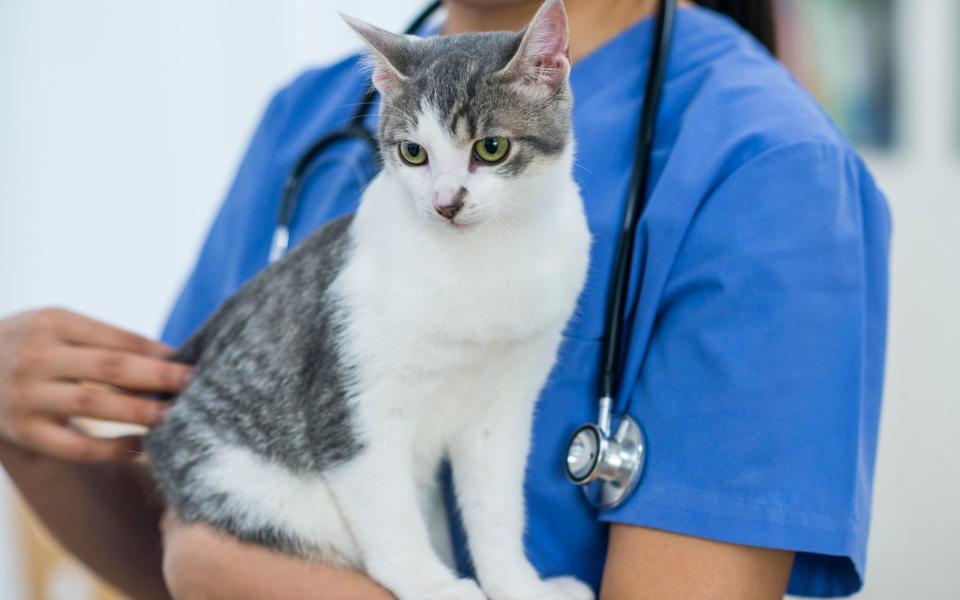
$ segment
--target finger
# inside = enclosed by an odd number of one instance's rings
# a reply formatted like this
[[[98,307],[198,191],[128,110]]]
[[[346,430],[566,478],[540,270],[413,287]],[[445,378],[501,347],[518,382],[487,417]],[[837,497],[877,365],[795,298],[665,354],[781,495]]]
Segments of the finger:
[[[168,402],[156,401],[110,389],[73,383],[52,382],[39,385],[35,387],[33,408],[38,412],[64,417],[80,416],[152,427],[162,422],[164,414],[171,406]]]
[[[175,393],[180,391],[186,386],[192,373],[192,368],[186,365],[114,350],[61,346],[51,351],[50,364],[50,376],[62,379],[91,381],[105,383],[129,390],[149,392],[162,392]]]
[[[56,330],[61,339],[76,344],[101,347],[125,351],[131,353],[162,358],[170,357],[174,349],[162,343],[154,341],[139,335],[68,311],[56,311]]]
[[[113,438],[96,438],[82,434],[66,426],[50,421],[35,420],[23,431],[21,439],[23,443],[35,449],[66,460],[86,463],[133,459],[142,452],[142,439],[138,436],[128,436]]]

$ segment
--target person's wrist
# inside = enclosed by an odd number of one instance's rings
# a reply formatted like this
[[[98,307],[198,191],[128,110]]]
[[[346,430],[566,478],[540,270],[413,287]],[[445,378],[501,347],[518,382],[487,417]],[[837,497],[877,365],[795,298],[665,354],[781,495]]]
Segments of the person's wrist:
[[[18,461],[18,462],[39,460],[43,458],[39,452],[27,449],[12,441],[0,435],[0,464],[6,465],[8,461]]]
[[[53,480],[57,477],[57,468],[63,461],[35,450],[27,448],[13,441],[0,437],[0,463],[14,482],[19,484],[28,481],[32,484]]]

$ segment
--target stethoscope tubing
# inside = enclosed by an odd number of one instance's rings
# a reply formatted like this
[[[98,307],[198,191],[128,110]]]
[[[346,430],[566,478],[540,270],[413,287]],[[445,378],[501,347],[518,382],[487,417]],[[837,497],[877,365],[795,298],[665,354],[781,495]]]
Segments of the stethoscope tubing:
[[[659,0],[655,29],[628,190],[615,255],[606,307],[600,375],[598,382],[598,414],[596,426],[586,425],[577,430],[581,433],[593,427],[605,451],[596,457],[595,470],[581,480],[568,474],[573,482],[582,486],[589,501],[596,506],[606,509],[620,505],[638,483],[644,465],[645,443],[642,430],[628,414],[630,401],[627,397],[615,435],[612,417],[623,360],[623,344],[626,330],[625,317],[636,232],[647,203],[651,158],[656,129],[656,122],[675,21],[676,0]],[[269,258],[271,263],[283,256],[289,245],[290,227],[294,219],[302,187],[319,157],[332,145],[350,139],[363,139],[375,159],[375,170],[381,169],[378,140],[363,124],[376,98],[376,91],[371,84],[346,126],[319,138],[299,157],[284,184]],[[441,6],[441,1],[435,0],[422,10],[405,30],[406,35],[415,35]],[[576,436],[575,432],[568,450],[568,458]],[[611,464],[618,464],[621,468],[610,470]],[[637,298],[643,280],[638,282]]]
[[[600,407],[599,423],[609,425],[609,416],[617,391],[622,362],[622,344],[624,336],[625,317],[637,226],[645,210],[652,152],[663,82],[672,39],[676,9],[675,0],[659,0],[656,24],[635,150],[635,158],[630,177],[626,204],[624,208],[610,283],[602,348],[601,373],[598,384],[598,396]],[[637,297],[641,292],[642,279],[638,284]]]
[[[365,142],[374,159],[374,169],[378,172],[381,166],[378,141],[375,135],[363,125],[376,98],[376,89],[370,84],[347,125],[340,129],[322,136],[300,155],[284,183],[269,256],[269,262],[274,262],[285,254],[289,246],[290,227],[294,219],[301,189],[310,171],[310,166],[329,148],[339,142],[352,139],[360,139]],[[405,35],[415,35],[442,5],[441,0],[434,0],[418,14],[405,30]]]

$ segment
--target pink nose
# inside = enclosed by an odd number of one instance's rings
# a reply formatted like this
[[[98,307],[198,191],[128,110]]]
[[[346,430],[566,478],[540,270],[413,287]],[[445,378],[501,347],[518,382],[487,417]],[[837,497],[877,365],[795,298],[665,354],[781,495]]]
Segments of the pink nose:
[[[436,195],[433,204],[436,212],[447,219],[452,220],[458,213],[464,205],[464,200],[467,190],[462,186],[453,196],[447,199],[442,200]]]

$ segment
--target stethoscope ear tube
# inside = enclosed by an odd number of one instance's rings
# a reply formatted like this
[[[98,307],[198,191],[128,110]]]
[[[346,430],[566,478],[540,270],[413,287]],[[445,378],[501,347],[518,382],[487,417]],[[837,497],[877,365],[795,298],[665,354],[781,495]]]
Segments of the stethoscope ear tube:
[[[310,167],[316,163],[318,157],[336,142],[353,139],[362,139],[367,145],[376,162],[376,169],[380,167],[377,138],[363,126],[363,121],[366,116],[368,108],[375,96],[372,91],[367,91],[359,109],[344,128],[324,136],[315,142],[298,160],[285,181],[269,255],[269,262],[273,263],[284,255],[288,250],[290,238],[290,226],[294,219],[300,193],[304,182],[310,171]]]
[[[336,142],[351,139],[361,139],[366,143],[376,162],[376,170],[380,168],[380,157],[377,138],[363,124],[376,97],[376,90],[371,86],[365,91],[362,99],[347,125],[341,129],[323,136],[302,153],[285,181],[268,259],[272,263],[284,256],[289,247],[291,225],[294,219],[301,189],[304,181],[318,157]],[[441,6],[441,0],[434,0],[412,21],[405,31],[406,35],[415,35],[430,18]]]
[[[660,0],[640,122],[634,161],[620,235],[617,244],[608,298],[598,394],[598,424],[583,425],[575,431],[568,445],[566,471],[569,480],[582,487],[588,501],[600,509],[611,509],[622,503],[635,489],[641,477],[645,461],[645,442],[642,428],[625,412],[620,416],[616,434],[610,435],[612,409],[621,372],[626,307],[636,229],[645,207],[650,164],[661,92],[672,37],[676,0]]]

